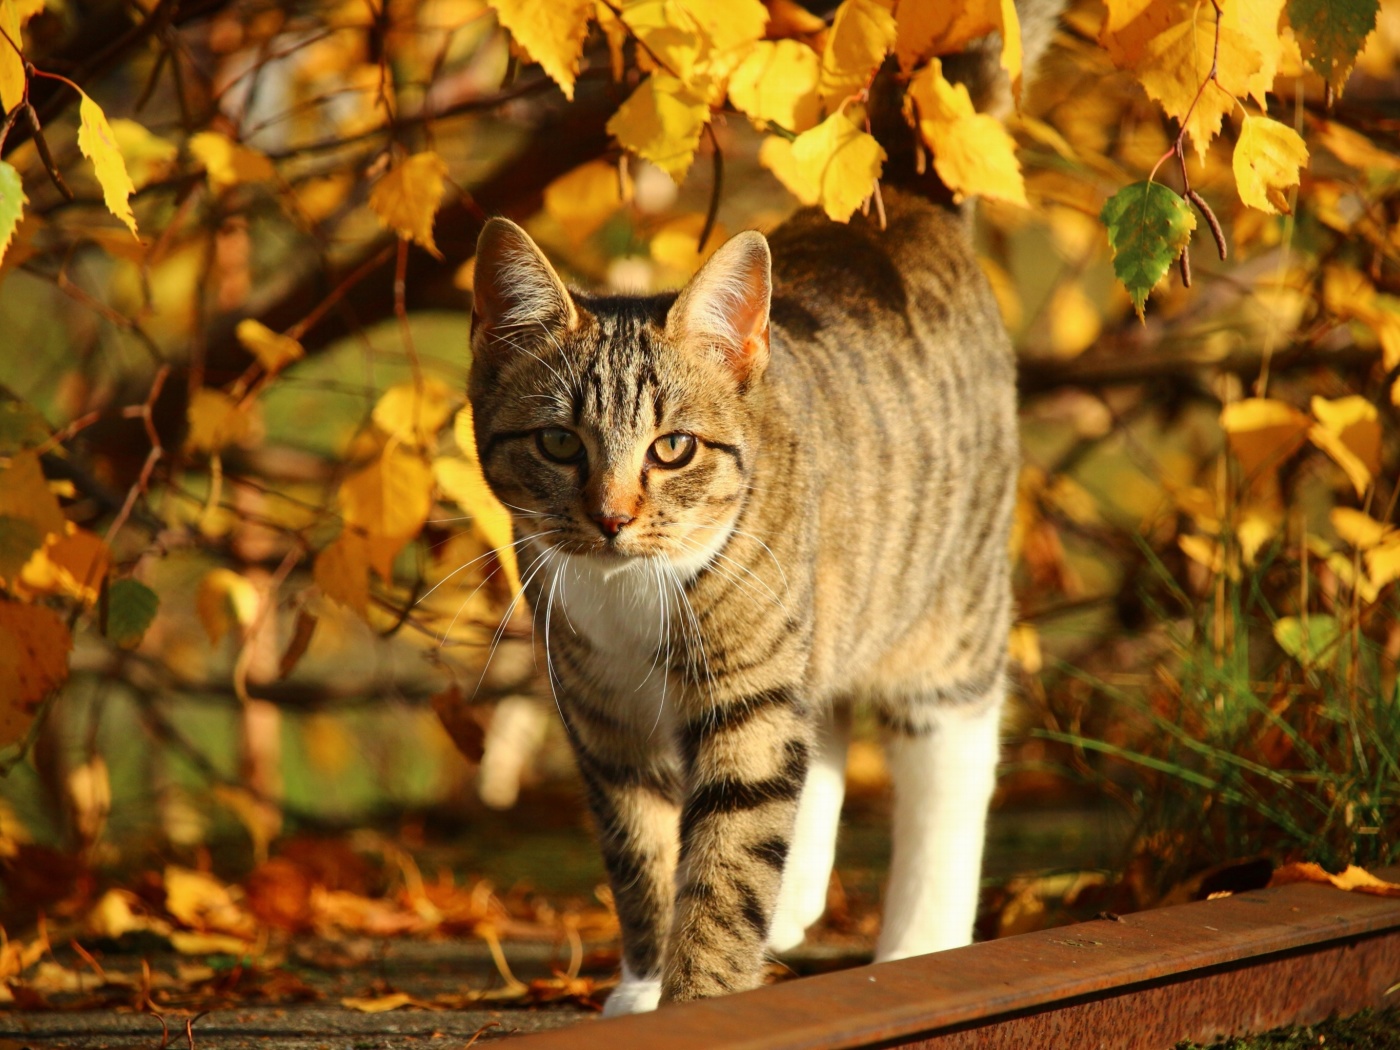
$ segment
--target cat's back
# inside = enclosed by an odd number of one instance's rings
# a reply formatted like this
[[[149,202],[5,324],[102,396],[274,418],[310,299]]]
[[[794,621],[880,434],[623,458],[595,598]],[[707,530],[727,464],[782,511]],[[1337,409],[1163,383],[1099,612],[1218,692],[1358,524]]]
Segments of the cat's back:
[[[887,644],[932,617],[957,633],[973,595],[1000,592],[1010,505],[1019,463],[1016,430],[1014,360],[1008,336],[972,246],[966,215],[899,190],[886,190],[884,230],[872,215],[837,225],[813,210],[799,213],[772,234],[774,359],[769,378],[784,408],[777,414],[801,447],[808,503],[801,517],[812,531],[817,629],[813,659],[816,678],[834,680],[889,653]]]

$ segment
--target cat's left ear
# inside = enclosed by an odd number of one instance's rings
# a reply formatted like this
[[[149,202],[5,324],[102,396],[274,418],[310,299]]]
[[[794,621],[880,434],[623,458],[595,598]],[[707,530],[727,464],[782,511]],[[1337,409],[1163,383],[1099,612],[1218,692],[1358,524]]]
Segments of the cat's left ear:
[[[681,293],[667,315],[666,334],[673,343],[695,345],[718,351],[742,384],[756,380],[769,362],[769,315],[771,292],[771,254],[765,237],[756,231],[746,231],[731,238],[712,255]]]

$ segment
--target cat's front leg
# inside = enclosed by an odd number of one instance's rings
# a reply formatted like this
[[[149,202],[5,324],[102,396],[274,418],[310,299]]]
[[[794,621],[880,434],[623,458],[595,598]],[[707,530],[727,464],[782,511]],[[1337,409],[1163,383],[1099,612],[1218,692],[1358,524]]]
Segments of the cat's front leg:
[[[661,994],[662,963],[673,915],[674,877],[677,860],[680,785],[675,770],[664,762],[649,761],[633,753],[619,753],[575,735],[574,749],[598,835],[622,932],[623,952],[623,980],[605,1002],[604,1015],[611,1016],[655,1010]]]
[[[779,687],[718,703],[681,726],[681,742],[687,777],[687,794],[682,811],[676,915],[663,982],[663,1002],[697,999],[751,988],[759,984],[766,941],[791,840],[798,802],[809,763],[810,729],[804,705],[795,687]]]

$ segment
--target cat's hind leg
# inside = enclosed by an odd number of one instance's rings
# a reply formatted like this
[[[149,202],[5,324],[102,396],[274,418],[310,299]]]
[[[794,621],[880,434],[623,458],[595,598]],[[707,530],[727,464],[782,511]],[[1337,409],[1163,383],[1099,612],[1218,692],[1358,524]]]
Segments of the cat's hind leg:
[[[996,780],[1001,709],[1005,690],[1004,675],[1000,670],[986,681],[965,683],[907,703],[900,712],[882,712],[889,733],[888,756],[895,792],[892,859],[876,961],[889,961],[970,944],[978,900],[987,811]]]
[[[802,942],[806,930],[818,920],[825,911],[829,881],[834,862],[840,813],[844,797],[846,756],[849,737],[849,708],[839,707],[828,711],[817,728],[813,754],[799,803],[794,833],[784,867],[778,902],[768,937],[768,947],[779,952],[790,950]]]

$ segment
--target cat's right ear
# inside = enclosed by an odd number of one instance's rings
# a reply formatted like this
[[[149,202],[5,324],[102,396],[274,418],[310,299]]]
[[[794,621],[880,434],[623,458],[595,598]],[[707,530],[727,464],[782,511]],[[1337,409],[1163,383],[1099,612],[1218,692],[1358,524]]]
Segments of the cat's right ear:
[[[550,331],[569,330],[577,324],[578,312],[569,292],[539,248],[523,229],[508,219],[492,218],[487,222],[478,239],[473,291],[473,345],[480,350],[493,344],[508,346],[505,336],[538,324]]]

